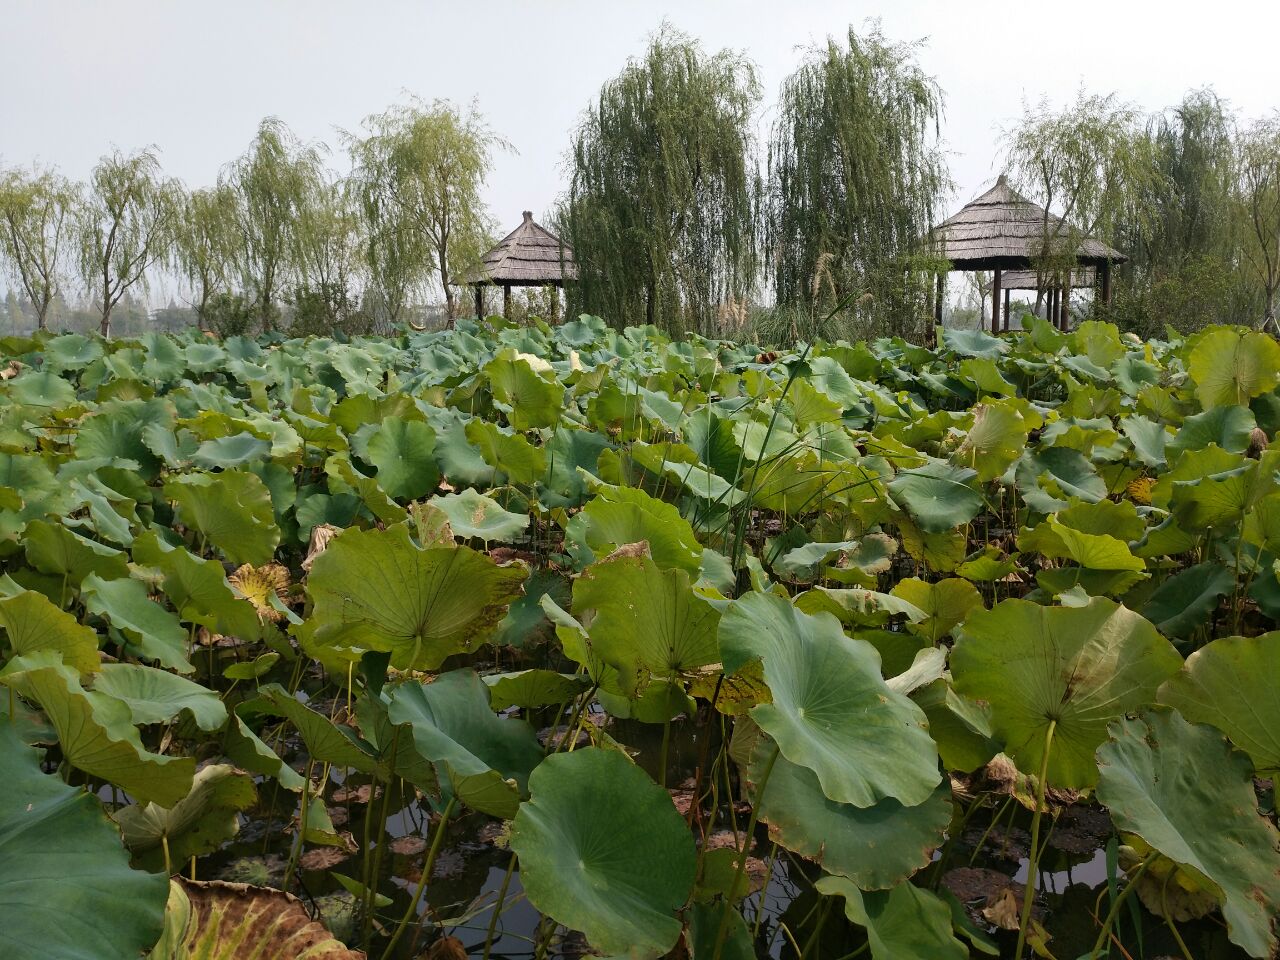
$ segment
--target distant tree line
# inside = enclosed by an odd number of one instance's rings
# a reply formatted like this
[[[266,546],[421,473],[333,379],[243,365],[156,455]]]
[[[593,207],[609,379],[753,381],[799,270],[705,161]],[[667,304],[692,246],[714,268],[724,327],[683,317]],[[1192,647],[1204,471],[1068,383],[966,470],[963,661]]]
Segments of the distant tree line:
[[[932,276],[944,266],[928,239],[952,190],[942,137],[943,91],[917,64],[918,47],[855,31],[810,49],[780,87],[764,143],[756,142],[763,93],[752,61],[733,51],[708,52],[686,35],[664,26],[584,110],[567,152],[568,181],[551,218],[578,261],[581,280],[567,290],[569,311],[595,313],[618,325],[649,321],[673,332],[756,336],[775,342],[819,335],[921,335],[932,321]],[[0,171],[0,255],[21,313],[41,327],[73,296],[87,297],[104,335],[124,308],[135,310],[156,277],[180,277],[196,323],[219,334],[288,328],[293,333],[382,330],[419,320],[429,296],[443,296],[446,318],[466,307],[456,288],[475,267],[496,226],[480,198],[495,152],[510,149],[473,107],[413,100],[366,119],[360,131],[340,137],[352,172],[336,178],[322,145],[300,142],[279,119],[266,118],[243,154],[226,165],[213,186],[189,190],[164,174],[153,150],[105,155],[84,184],[43,169]],[[1280,114],[1245,123],[1212,90],[1197,90],[1173,108],[1149,116],[1113,95],[1084,92],[1064,108],[1032,103],[1002,136],[998,162],[1019,190],[1051,211],[1035,266],[1047,281],[1066,270],[1081,235],[1095,236],[1127,254],[1106,317],[1144,335],[1220,322],[1274,325],[1280,286]],[[175,305],[162,322],[178,322]]]
[[[888,42],[876,29],[816,46],[781,86],[766,147],[753,140],[760,90],[752,62],[728,50],[708,55],[697,42],[664,27],[586,111],[570,151],[571,179],[558,214],[566,240],[574,246],[582,276],[570,305],[621,322],[647,320],[671,329],[714,333],[736,320],[775,340],[822,333],[919,334],[931,320],[928,285],[940,264],[927,240],[951,186],[941,142],[942,90],[917,66],[915,45]],[[1002,138],[1001,162],[1022,192],[1065,220],[1047,220],[1036,267],[1050,282],[1085,234],[1106,241],[1131,258],[1119,271],[1108,318],[1145,334],[1222,322],[1274,325],[1280,276],[1280,115],[1243,124],[1211,90],[1200,90],[1177,106],[1148,117],[1114,95],[1081,94],[1064,109],[1032,104]],[[753,297],[769,306],[744,308]]]
[[[479,197],[495,149],[505,148],[474,108],[416,100],[367,119],[360,132],[342,135],[353,166],[349,177],[336,177],[326,163],[326,147],[300,142],[280,119],[265,118],[244,153],[224,166],[214,186],[189,190],[163,172],[154,149],[104,155],[85,183],[74,183],[53,169],[0,169],[0,263],[11,284],[4,311],[12,331],[28,316],[37,329],[47,329],[57,310],[63,323],[83,320],[84,310],[68,304],[83,296],[101,334],[109,337],[123,308],[134,313],[157,278],[179,278],[189,295],[190,317],[202,328],[221,335],[288,328],[295,334],[387,330],[414,317],[431,290],[444,289],[449,317],[454,310],[452,283],[475,263],[494,229]],[[160,326],[184,311],[174,305],[154,317]]]

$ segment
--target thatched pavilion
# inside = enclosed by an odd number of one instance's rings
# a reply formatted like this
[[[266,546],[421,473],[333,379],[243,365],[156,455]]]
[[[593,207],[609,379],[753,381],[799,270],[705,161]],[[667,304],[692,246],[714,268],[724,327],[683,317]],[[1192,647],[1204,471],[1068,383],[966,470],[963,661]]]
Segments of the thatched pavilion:
[[[482,257],[481,267],[464,281],[474,288],[476,317],[484,317],[484,291],[486,287],[499,286],[503,288],[503,315],[510,315],[511,287],[548,286],[552,288],[552,321],[558,318],[558,291],[566,281],[577,280],[578,273],[572,250],[553,234],[534,221],[530,211],[523,211],[523,222]]]
[[[1104,304],[1111,301],[1111,265],[1128,260],[1124,255],[1092,237],[1080,240],[1075,256],[1077,267],[1069,276],[1043,277],[1036,274],[1035,259],[1043,251],[1045,236],[1072,235],[1062,220],[1014,191],[1003,174],[994,186],[937,227],[932,235],[940,253],[956,271],[992,271],[992,331],[1009,330],[1009,289],[1045,289],[1049,296],[1049,316],[1061,330],[1067,327],[1072,286],[1100,284],[1099,296]],[[945,274],[938,273],[934,317],[941,324]],[[1005,282],[1011,270],[1013,284]],[[1001,309],[1002,292],[1004,296],[1003,316]]]

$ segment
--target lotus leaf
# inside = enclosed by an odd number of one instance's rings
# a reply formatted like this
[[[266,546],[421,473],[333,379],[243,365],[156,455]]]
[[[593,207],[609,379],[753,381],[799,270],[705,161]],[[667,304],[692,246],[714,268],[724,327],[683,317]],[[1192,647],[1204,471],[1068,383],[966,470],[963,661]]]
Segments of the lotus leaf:
[[[129,706],[118,699],[81,687],[78,674],[51,651],[46,650],[13,659],[0,674],[0,683],[11,687],[25,698],[39,704],[57,733],[59,746],[68,764],[119,786],[140,801],[152,801],[168,807],[189,793],[195,766],[194,758],[164,756],[146,751],[133,724]]]
[[[523,565],[500,566],[487,556],[463,547],[421,548],[414,544],[405,525],[399,524],[383,530],[348,530],[333,540],[313,564],[306,588],[314,603],[317,642],[391,652],[391,664],[399,669],[436,669],[448,656],[473,650],[492,632],[518,594],[526,573]]]
[[[1098,776],[1092,754],[1105,739],[1109,722],[1154,701],[1157,687],[1181,668],[1181,657],[1147,620],[1111,600],[1097,597],[1082,607],[1045,607],[1020,599],[1005,600],[989,610],[974,611],[960,628],[950,661],[956,692],[990,705],[993,733],[1005,742],[1004,750],[1024,772],[1039,772],[1045,757],[1046,742],[1052,725],[1047,771],[1049,784],[1071,788],[1091,787]]]
[[[430,684],[406,682],[391,690],[388,715],[392,724],[408,725],[415,749],[422,758],[438,767],[442,784],[447,782],[459,800],[473,809],[503,818],[513,817],[531,772],[543,755],[533,730],[523,720],[499,719],[492,711],[488,688],[472,670],[457,670],[442,675]]]
[[[1159,690],[1159,702],[1172,706],[1193,723],[1210,723],[1225,733],[1235,745],[1249,754],[1259,775],[1274,778],[1280,773],[1280,705],[1275,692],[1275,678],[1280,675],[1280,631],[1252,637],[1224,637],[1215,640],[1189,655],[1181,672],[1168,680]]]
[[[1272,927],[1280,906],[1280,833],[1257,810],[1249,761],[1211,727],[1188,723],[1175,711],[1164,710],[1116,720],[1109,729],[1111,740],[1098,749],[1098,799],[1107,806],[1118,829],[1142,838],[1150,847],[1212,884],[1220,896],[1231,940],[1255,958],[1272,957],[1278,945]]]
[[[694,885],[696,857],[692,835],[666,793],[619,752],[590,747],[549,756],[537,766],[529,780],[531,799],[521,805],[512,825],[510,845],[519,858],[522,883],[531,904],[554,919],[584,933],[592,946],[609,953],[652,958],[669,952],[680,936],[682,925],[674,913],[686,903]]]
[[[164,876],[131,870],[118,832],[93,796],[40,771],[41,754],[20,741],[10,723],[0,723],[0,780],[15,799],[0,806],[0,928],[7,960],[134,960],[161,935],[167,884]]]
[[[834,615],[806,615],[782,597],[753,593],[736,600],[721,617],[719,635],[725,671],[734,672],[750,661],[760,659],[773,702],[753,707],[751,716],[777,743],[783,757],[816,773],[824,794],[834,801],[867,808],[888,797],[911,807],[927,800],[940,780],[934,743],[929,737],[923,712],[906,697],[889,689],[880,673],[880,656],[868,642],[847,638]]]
[[[851,880],[835,876],[824,876],[815,885],[820,893],[844,898],[846,915],[850,921],[866,928],[872,960],[967,960],[970,951],[952,934],[951,909],[938,895],[907,882],[886,891],[862,892]]]

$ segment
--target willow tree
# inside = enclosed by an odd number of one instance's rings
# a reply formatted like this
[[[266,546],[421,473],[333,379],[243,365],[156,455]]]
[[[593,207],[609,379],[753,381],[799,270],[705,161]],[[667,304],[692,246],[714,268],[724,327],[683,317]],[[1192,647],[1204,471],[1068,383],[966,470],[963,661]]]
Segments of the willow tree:
[[[298,276],[292,299],[295,311],[293,323],[295,331],[328,334],[341,325],[347,327],[354,314],[353,284],[361,271],[362,223],[352,193],[345,184],[331,179],[316,182],[313,192],[301,206],[296,226],[296,262]]]
[[[235,237],[233,262],[244,291],[253,302],[258,321],[264,330],[274,329],[278,318],[277,300],[283,288],[298,276],[297,261],[298,225],[300,212],[324,180],[322,153],[317,147],[301,143],[281,120],[270,116],[262,121],[247,151],[223,170],[219,183],[235,195]]]
[[[1025,105],[1021,121],[1003,133],[1006,167],[1016,186],[1045,208],[1039,254],[1035,259],[1042,291],[1050,285],[1050,277],[1063,276],[1076,265],[1076,252],[1083,237],[1092,236],[1109,243],[1114,240],[1121,221],[1144,230],[1152,215],[1151,199],[1158,191],[1159,172],[1150,154],[1150,141],[1143,136],[1144,116],[1132,105],[1119,101],[1115,95],[1093,95],[1081,90],[1072,104],[1056,110],[1046,101]]]
[[[0,256],[12,278],[30,302],[36,315],[38,329],[47,330],[50,306],[66,282],[68,238],[76,196],[75,188],[57,173],[36,170],[29,173],[18,169],[0,172]]]
[[[1190,91],[1178,105],[1148,117],[1132,148],[1124,149],[1131,171],[1144,162],[1151,168],[1142,175],[1128,174],[1121,184],[1121,211],[1115,216],[1112,243],[1131,258],[1118,272],[1115,298],[1108,318],[1147,335],[1158,335],[1166,324],[1188,331],[1212,322],[1248,322],[1256,303],[1255,288],[1237,267],[1238,255],[1236,145],[1234,120],[1223,101],[1209,89]]]
[[[145,288],[150,270],[167,260],[172,250],[172,234],[180,209],[181,191],[176,181],[163,176],[156,154],[148,149],[127,156],[117,151],[102,158],[91,174],[86,195],[76,212],[80,271],[98,310],[100,334],[110,337],[112,312],[131,289]]]
[[[800,67],[784,80],[768,149],[769,203],[767,247],[778,305],[810,309],[856,297],[862,311],[894,329],[911,311],[920,287],[903,283],[933,223],[948,177],[939,142],[942,92],[915,62],[916,44],[888,43],[877,30],[861,38],[851,28],[844,42],[831,37],[825,46],[810,50]]]
[[[214,297],[229,292],[237,241],[236,218],[236,197],[227,185],[192,191],[183,198],[182,211],[174,232],[174,249],[177,266],[191,287],[193,294],[192,306],[201,329],[207,329],[209,304]]]
[[[435,280],[442,289],[450,319],[456,315],[455,285],[463,274],[474,270],[489,243],[494,225],[480,197],[491,168],[494,150],[511,149],[505,140],[495,134],[473,105],[465,109],[443,100],[426,102],[416,99],[365,119],[366,137],[348,137],[353,166],[351,183],[366,221],[366,259],[372,284],[393,321],[401,316],[409,298]]]
[[[1243,256],[1262,287],[1263,299],[1262,326],[1277,327],[1276,310],[1277,293],[1280,289],[1280,113],[1269,118],[1257,121],[1241,135],[1239,151],[1240,201],[1244,226]]]
[[[756,220],[758,189],[751,121],[760,93],[754,66],[741,55],[727,50],[708,56],[694,40],[665,28],[652,39],[646,53],[605,84],[578,127],[568,159],[572,178],[557,218],[564,237],[574,249],[580,281],[570,289],[570,307],[600,315],[619,326],[642,319],[674,330],[712,331],[719,306],[748,296],[758,277]]]

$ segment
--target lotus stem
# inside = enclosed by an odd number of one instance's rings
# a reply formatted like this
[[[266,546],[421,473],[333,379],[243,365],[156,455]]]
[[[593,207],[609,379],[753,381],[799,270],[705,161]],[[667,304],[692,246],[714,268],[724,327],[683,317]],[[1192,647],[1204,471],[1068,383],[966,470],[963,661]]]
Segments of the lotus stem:
[[[1036,808],[1033,814],[1027,880],[1021,912],[1018,938],[1014,956],[1015,960],[1021,960],[1028,927],[1031,921],[1031,910],[1035,893],[1040,853],[1039,842],[1039,830],[1045,800],[1047,773],[1053,736],[1056,728],[1057,719],[1051,719],[1046,734],[1043,757],[1037,787]]]
[[[667,785],[667,772],[668,756],[671,728],[671,721],[669,717],[663,724],[663,733],[660,751],[658,777],[658,784],[665,789]]]
[[[382,802],[379,808],[379,817],[370,880],[365,890],[366,900],[363,922],[364,926],[364,940],[367,948],[372,933],[373,915],[376,897],[376,887],[385,847],[384,838],[386,824],[388,817],[393,779],[389,777],[384,787]],[[395,767],[400,729],[397,728],[393,737],[389,758],[388,770],[394,771]],[[371,789],[370,808],[376,801],[376,778]],[[366,846],[366,858],[369,853]]]
[[[1115,898],[1089,956],[1094,957],[1098,956],[1119,913],[1120,908],[1127,898],[1136,888],[1136,884],[1138,880],[1154,860],[1153,854],[1142,861],[1135,872],[1129,879],[1124,888]]]
[[[282,890],[287,893],[297,863],[305,843],[307,824],[307,814],[311,791],[311,777],[314,764],[314,760],[308,760],[304,776],[300,810],[298,835],[296,843],[292,845],[284,876]]]
[[[434,866],[448,822],[456,805],[456,797],[451,797],[444,809],[435,830],[430,848],[427,855],[419,881],[410,904],[397,926],[395,931],[382,956],[383,960],[391,960],[394,949],[417,910]]]
[[[712,960],[721,960],[724,946],[728,932],[730,914],[734,911],[733,896],[742,885],[746,870],[747,861],[759,816],[759,810],[769,778],[780,752],[779,747],[775,743],[756,789],[756,796],[743,840],[734,881],[730,888],[718,928]]]
[[[165,864],[165,872],[167,877],[172,877],[171,857],[167,834],[162,833],[161,840]]]
[[[489,960],[496,927],[504,905],[507,891],[512,877],[517,860],[516,854],[513,852],[510,856],[507,869],[496,900],[486,933],[481,960]]]
[[[1171,870],[1166,876],[1161,889],[1161,906],[1165,921],[1169,928],[1172,935],[1176,941],[1185,960],[1193,960],[1192,955],[1180,934],[1168,908],[1167,901],[1167,887],[1175,872]]]

